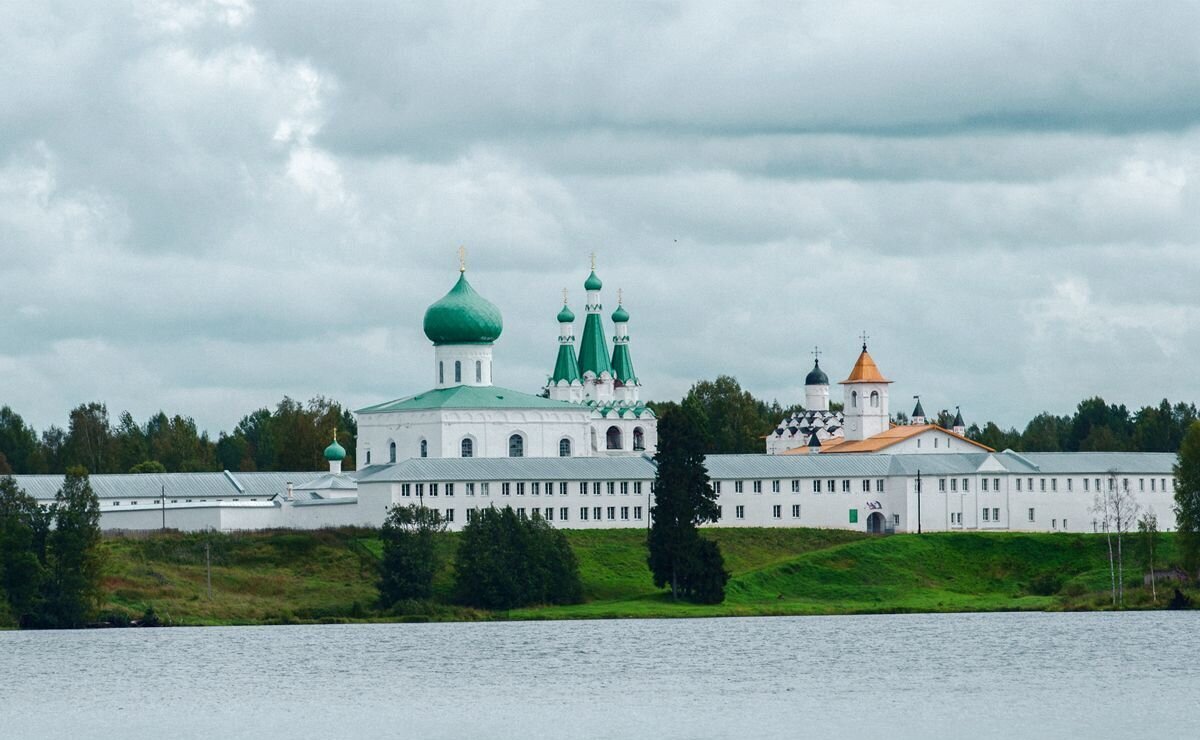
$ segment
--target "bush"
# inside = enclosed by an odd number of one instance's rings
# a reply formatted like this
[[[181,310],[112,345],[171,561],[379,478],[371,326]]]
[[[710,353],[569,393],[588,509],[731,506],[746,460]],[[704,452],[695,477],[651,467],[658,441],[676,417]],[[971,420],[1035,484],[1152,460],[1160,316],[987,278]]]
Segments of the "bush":
[[[432,595],[433,578],[440,566],[436,539],[447,527],[436,510],[414,505],[392,508],[381,530],[383,549],[378,586],[380,593],[380,606],[385,609],[400,601],[429,599]]]
[[[456,576],[455,593],[457,600],[464,605],[501,610],[537,604],[558,604],[577,603],[582,600],[582,588],[577,560],[565,536],[537,515],[530,519],[518,516],[511,508],[483,509],[463,528],[455,563]]]
[[[1030,594],[1041,596],[1051,596],[1057,594],[1062,588],[1063,582],[1060,576],[1053,573],[1042,573],[1032,579],[1028,585],[1027,589]]]

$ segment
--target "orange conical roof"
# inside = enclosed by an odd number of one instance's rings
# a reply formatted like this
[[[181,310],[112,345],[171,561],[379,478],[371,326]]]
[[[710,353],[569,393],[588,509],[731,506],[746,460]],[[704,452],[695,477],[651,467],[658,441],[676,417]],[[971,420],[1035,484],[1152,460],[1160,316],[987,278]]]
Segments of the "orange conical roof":
[[[893,382],[883,377],[864,344],[860,355],[854,366],[850,375],[847,379],[840,384],[863,383],[889,383]]]

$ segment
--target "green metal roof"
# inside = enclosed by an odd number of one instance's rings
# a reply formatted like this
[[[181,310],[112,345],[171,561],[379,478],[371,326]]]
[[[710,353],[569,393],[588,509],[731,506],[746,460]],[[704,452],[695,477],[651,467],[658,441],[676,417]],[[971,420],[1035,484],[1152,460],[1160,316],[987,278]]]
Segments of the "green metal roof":
[[[615,378],[623,384],[636,383],[637,379],[632,363],[630,351],[628,345],[624,343],[619,343],[614,346],[612,359],[611,363]]]
[[[558,354],[551,382],[555,384],[561,381],[577,382],[582,380],[573,346],[564,342],[559,347]]]
[[[612,371],[605,337],[600,315],[590,311],[586,318],[578,356],[578,364],[581,374],[591,371],[597,378],[606,371],[611,375]]]
[[[598,277],[593,269],[584,284],[585,290],[592,291],[597,291],[601,290],[603,284],[599,277]]]
[[[461,385],[448,388],[430,390],[420,394],[360,409],[356,413],[364,414],[441,409],[473,409],[477,408],[496,409],[551,409],[585,411],[590,412],[586,407],[494,386],[469,386]]]
[[[456,344],[490,344],[500,336],[503,325],[501,314],[496,306],[478,294],[467,281],[463,272],[457,282],[446,295],[427,309],[424,318],[424,333],[435,345]]]
[[[557,316],[557,321],[560,323],[572,323],[575,319],[575,315],[568,306],[564,304]]]
[[[628,322],[630,317],[629,313],[624,309],[622,305],[618,305],[618,306],[611,316],[612,322],[617,323]]]
[[[324,451],[324,456],[327,461],[339,461],[344,460],[347,454],[345,449],[338,442],[335,438],[329,446]]]

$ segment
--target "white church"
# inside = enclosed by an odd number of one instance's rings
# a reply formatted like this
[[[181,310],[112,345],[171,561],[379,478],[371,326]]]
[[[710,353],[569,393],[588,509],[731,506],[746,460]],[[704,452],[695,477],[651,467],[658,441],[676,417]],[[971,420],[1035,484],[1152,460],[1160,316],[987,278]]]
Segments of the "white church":
[[[642,386],[634,370],[628,328],[630,316],[620,300],[612,315],[611,355],[603,316],[602,283],[593,266],[585,282],[584,327],[577,343],[574,331],[575,313],[564,303],[556,316],[558,349],[553,368],[540,395],[494,386],[493,347],[504,329],[500,310],[471,287],[462,264],[454,287],[426,311],[423,329],[433,348],[431,389],[358,410],[357,471],[341,470],[347,452],[334,438],[324,452],[330,470],[274,473],[195,473],[92,476],[105,529],[243,530],[354,525],[379,526],[393,506],[416,504],[437,510],[457,530],[483,507],[510,507],[525,516],[538,516],[564,528],[646,528],[653,499],[658,420],[642,399]],[[926,422],[919,400],[908,425],[891,422],[888,380],[870,355],[865,341],[841,387],[842,411],[831,411],[831,381],[817,361],[805,380],[805,408],[766,435],[764,454],[709,455],[706,463],[721,510],[718,526],[839,528],[872,532],[991,531],[1094,532],[1104,527],[1093,508],[1096,493],[1119,488],[1130,492],[1142,508],[1154,510],[1164,531],[1174,529],[1172,453],[999,453],[967,438],[960,412],[950,430]],[[53,499],[61,477],[21,475],[16,482],[41,502]]]

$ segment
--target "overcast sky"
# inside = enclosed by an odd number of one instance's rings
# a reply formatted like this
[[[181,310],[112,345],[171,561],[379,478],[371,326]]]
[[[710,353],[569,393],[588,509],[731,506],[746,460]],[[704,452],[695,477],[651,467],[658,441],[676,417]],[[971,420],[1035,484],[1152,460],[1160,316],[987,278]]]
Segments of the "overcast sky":
[[[255,407],[322,394],[355,407],[416,393],[433,384],[432,351],[420,328],[424,308],[452,287],[459,244],[469,249],[469,278],[505,315],[494,377],[500,385],[535,393],[552,369],[562,287],[580,316],[589,253],[596,252],[607,314],[624,288],[636,367],[650,399],[678,399],[695,380],[728,372],[759,397],[799,403],[814,344],[834,381],[849,373],[864,329],[879,368],[892,380],[892,410],[909,411],[916,392],[928,410],[961,405],[967,421],[1021,424],[1043,409],[1063,414],[1088,395],[1139,406],[1165,397],[1200,401],[1200,4],[911,3],[903,6],[845,3],[419,3],[183,2],[35,3],[0,1],[0,398],[41,430],[86,400],[106,400],[111,411],[186,413],[215,434]]]

